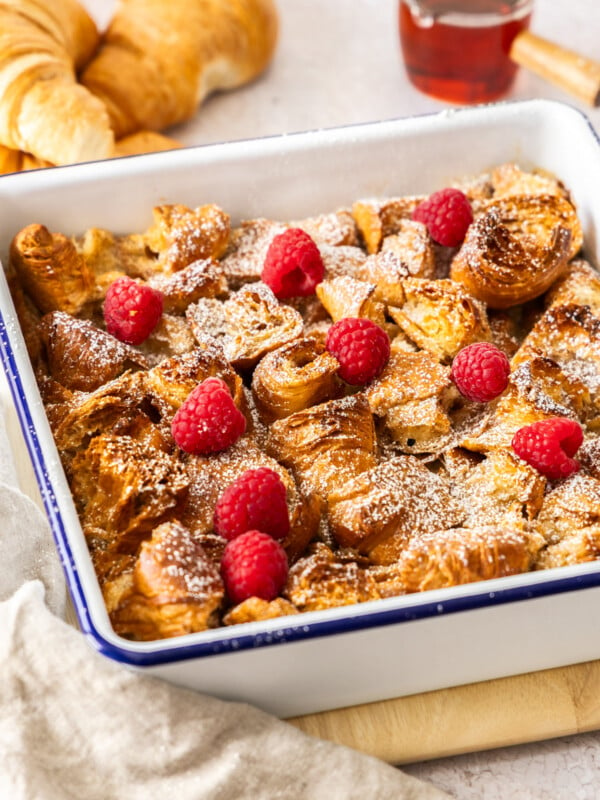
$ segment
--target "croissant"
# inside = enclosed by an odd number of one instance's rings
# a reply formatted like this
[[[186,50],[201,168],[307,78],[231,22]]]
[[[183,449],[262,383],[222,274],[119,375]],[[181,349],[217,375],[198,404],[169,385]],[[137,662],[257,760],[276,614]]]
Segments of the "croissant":
[[[135,155],[174,149],[181,147],[179,142],[169,137],[153,131],[140,131],[116,142],[111,157],[117,157]],[[51,162],[38,157],[30,153],[0,145],[0,175],[10,173],[55,166]]]
[[[464,506],[467,513],[466,527],[475,526],[483,519],[496,520],[505,524],[535,519],[542,506],[547,481],[539,472],[515,455],[511,449],[498,449],[489,452],[484,460],[471,466],[460,482]]]
[[[512,196],[490,203],[486,210],[469,228],[462,246],[452,262],[450,276],[453,280],[463,284],[472,295],[493,308],[507,308],[533,299],[544,293],[565,270],[568,262],[579,251],[582,241],[582,229],[573,206],[559,195]]]
[[[298,560],[290,570],[283,594],[302,612],[332,608],[380,598],[376,583],[366,570],[353,561],[339,561],[331,550],[321,543],[313,553]]]
[[[126,576],[117,595],[113,587],[105,587],[105,594],[111,598],[108,606],[115,631],[124,636],[138,640],[148,640],[178,636],[206,629],[218,625],[218,611],[224,599],[224,587],[217,567],[206,554],[203,548],[183,525],[174,522],[161,524],[153,531],[150,539],[143,542],[131,574]]]
[[[149,398],[144,383],[143,372],[128,372],[92,392],[74,396],[55,428],[55,439],[64,456],[68,460],[87,447],[93,437],[101,435],[116,435],[132,437],[144,448],[158,449],[168,453],[172,448],[172,439],[169,422],[155,419],[162,411],[166,417],[170,409],[157,408],[158,404],[154,398]]]
[[[386,325],[385,316],[385,307],[383,303],[377,301],[374,297],[376,286],[344,275],[325,280],[318,284],[316,292],[319,299],[335,323],[346,317],[354,317],[367,318],[382,327]]]
[[[242,380],[224,357],[221,351],[215,348],[205,348],[197,346],[190,351],[162,361],[144,374],[143,379],[150,397],[159,399],[171,408],[171,413],[178,409],[197,385],[210,377],[216,377],[225,382],[235,403],[241,408],[245,405]]]
[[[24,289],[42,313],[59,310],[72,314],[79,312],[92,295],[94,288],[94,278],[83,258],[77,251],[75,244],[67,237],[59,233],[51,233],[44,225],[32,224],[21,230],[13,239],[10,246],[10,263],[18,276]]]
[[[336,358],[326,351],[323,344],[312,338],[303,338],[294,341],[266,355],[258,364],[253,374],[252,385],[253,396],[260,411],[270,419],[281,419],[293,413],[333,398],[338,394],[340,385],[337,375],[339,364]]]
[[[42,318],[39,328],[46,355],[49,373],[54,379],[70,390],[89,392],[114,379],[127,369],[134,367],[143,368],[148,366],[143,356],[134,348],[121,342],[114,337],[97,327],[89,320],[79,319],[63,312],[52,312]]]
[[[335,212],[327,213],[290,222],[290,227],[298,227],[307,232],[319,246],[338,247],[355,247],[359,245],[358,232],[351,211],[343,208]]]
[[[253,596],[244,601],[233,608],[224,616],[222,622],[226,626],[270,619],[291,615],[298,614],[298,609],[291,603],[283,598],[278,597],[271,601],[267,601],[257,597]]]
[[[382,551],[386,551],[385,559],[394,559],[410,537],[417,533],[440,529],[461,523],[464,518],[463,508],[451,497],[448,487],[440,477],[432,473],[414,456],[402,455],[381,463],[345,482],[330,492],[327,499],[329,524],[333,537],[340,546],[352,548],[369,555],[375,563],[381,563]],[[377,546],[383,543],[388,546],[377,551]]]
[[[418,592],[449,587],[477,581],[492,579],[528,571],[531,567],[535,550],[535,541],[527,533],[514,528],[510,530],[493,526],[482,526],[471,528],[455,528],[418,534],[412,538],[396,563],[388,569],[394,574],[396,586],[394,594]]]
[[[0,175],[52,166],[49,162],[38,158],[29,153],[14,149],[0,144]]]
[[[560,279],[555,282],[545,296],[544,300],[547,306],[574,304],[588,306],[593,314],[600,318],[600,276],[597,270],[584,259],[580,258],[572,261]]]
[[[282,223],[263,218],[242,221],[240,225],[232,230],[227,249],[221,263],[223,269],[229,285],[233,289],[237,289],[246,283],[260,280],[266,254],[269,246],[274,237],[286,230],[286,225]]]
[[[113,153],[114,139],[105,105],[76,81],[76,73],[91,57],[98,44],[99,36],[93,20],[76,0],[21,0],[21,2],[0,2],[0,144],[13,150],[34,154],[36,158],[55,164],[63,164],[109,157]]]
[[[366,398],[361,393],[349,397],[331,401],[299,411],[285,418],[274,422],[269,431],[267,451],[282,464],[293,470],[302,485],[308,489],[307,493],[315,493],[324,499],[333,488],[375,465],[376,441],[372,415]]]
[[[512,371],[506,391],[495,401],[490,404],[491,410],[483,424],[483,430],[469,433],[460,443],[461,447],[478,452],[510,447],[513,436],[520,427],[553,416],[559,416],[582,420],[594,415],[594,408],[589,390],[582,381],[573,374],[566,374],[553,359],[537,356],[522,363]]]
[[[405,220],[411,219],[412,213],[417,206],[426,196],[413,196],[389,198],[383,200],[371,199],[364,199],[355,202],[352,207],[352,213],[358,229],[363,239],[369,254],[376,253],[380,250],[383,239],[389,235],[397,233]]]
[[[536,521],[536,528],[545,538],[547,546],[539,552],[536,562],[536,567],[542,569],[594,560],[600,556],[600,481],[582,471],[562,482],[548,494]]]
[[[82,74],[82,84],[105,103],[117,139],[142,129],[162,130],[191,118],[202,100],[213,90],[234,88],[256,77],[268,64],[273,54],[277,36],[277,14],[272,0],[128,0],[122,0],[106,32],[100,49]]]
[[[405,268],[406,274],[402,277],[409,277],[432,278],[436,277],[436,264],[434,243],[425,225],[416,220],[402,220],[398,227],[397,232],[384,238],[381,247],[381,254],[388,253],[393,253],[399,258]],[[376,255],[370,258],[377,260]]]
[[[177,458],[126,436],[101,435],[93,437],[87,448],[76,455],[72,463],[71,488],[77,506],[80,510],[84,530],[101,531],[106,545],[121,553],[135,554],[140,544],[156,526],[178,516],[182,510],[189,490],[189,480]]]
[[[382,373],[364,391],[374,416],[382,420],[385,429],[402,449],[410,453],[434,452],[447,444],[451,431],[451,420],[447,412],[458,395],[450,375],[450,368],[439,363],[429,352],[423,350],[416,352],[394,352]]]
[[[446,362],[453,358],[460,349],[472,343],[491,340],[491,332],[485,308],[460,285],[450,280],[444,279],[433,281],[417,278],[409,278],[402,281],[396,288],[392,303],[387,311],[404,333],[420,347],[427,350],[440,360]]]
[[[251,368],[267,353],[297,338],[302,334],[303,322],[301,314],[290,306],[280,303],[266,284],[256,283],[244,287],[233,294],[223,303],[217,300],[203,299],[188,307],[186,316],[199,342],[216,341],[222,345],[226,356],[233,365],[241,369]]]
[[[177,272],[195,261],[207,258],[219,258],[225,251],[229,240],[230,230],[230,217],[217,205],[206,205],[193,209],[180,204],[166,204],[153,208],[154,223],[145,233],[143,237],[148,248],[159,256],[160,268],[167,274]]]

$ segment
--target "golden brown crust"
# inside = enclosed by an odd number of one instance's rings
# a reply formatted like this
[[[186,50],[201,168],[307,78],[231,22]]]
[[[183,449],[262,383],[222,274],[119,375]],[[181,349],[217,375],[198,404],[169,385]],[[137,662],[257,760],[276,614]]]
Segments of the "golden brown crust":
[[[244,370],[254,367],[263,356],[281,346],[298,338],[302,333],[303,324],[301,315],[290,306],[279,302],[267,284],[258,283],[243,287],[223,302],[203,299],[188,307],[186,315],[199,342],[220,344],[226,357],[236,367]]]
[[[367,400],[361,393],[350,397],[331,401],[305,409],[273,423],[269,431],[267,451],[281,463],[293,470],[301,483],[307,487],[308,493],[316,493],[325,499],[333,488],[375,465],[376,439],[372,416]]]
[[[102,102],[76,81],[76,73],[91,57],[100,39],[95,24],[83,6],[74,0],[59,0],[49,3],[38,0],[23,0],[0,6],[0,78],[3,88],[0,110],[0,144],[14,151],[23,151],[51,164],[63,164],[109,157],[113,152],[114,140],[106,110]],[[28,157],[23,155],[19,168],[26,168]]]
[[[226,626],[266,620],[290,615],[299,614],[298,609],[291,603],[283,598],[279,597],[270,602],[257,597],[250,597],[230,610],[223,618],[223,624]]]
[[[582,242],[581,226],[573,206],[566,200],[556,195],[535,195],[510,197],[490,202],[483,214],[469,227],[464,242],[452,263],[450,276],[453,280],[463,284],[470,293],[493,308],[507,308],[533,299],[543,294],[566,269],[568,263],[580,249]]]
[[[441,361],[449,361],[463,347],[478,341],[488,341],[492,338],[485,308],[481,302],[470,295],[461,285],[449,280],[430,281],[417,278],[408,278],[400,282],[394,294],[389,300],[388,312],[402,330],[417,346],[430,352]]]
[[[157,0],[122,0],[103,38],[102,45],[82,75],[82,84],[105,104],[117,139],[143,129],[159,131],[191,118],[202,100],[213,90],[234,88],[254,78],[266,68],[274,52],[278,25],[276,9],[272,0],[172,0],[167,3]]]
[[[93,438],[86,450],[77,454],[72,463],[71,487],[80,510],[83,526],[104,531],[106,540],[120,553],[135,553],[139,545],[157,525],[169,519],[178,517],[187,498],[189,483],[182,466],[175,457],[140,443],[127,436],[100,435]]]
[[[369,555],[378,564],[381,560],[374,551],[385,542],[396,550],[395,557],[408,539],[416,533],[440,529],[461,523],[465,515],[461,505],[454,500],[443,480],[431,472],[415,457],[404,455],[383,462],[332,490],[327,497],[329,526],[336,542],[342,547],[348,547]]]
[[[494,579],[527,571],[533,562],[529,536],[521,531],[494,527],[478,527],[474,528],[455,528],[416,535],[410,541],[391,570],[394,574],[398,594],[440,589],[477,581]]]
[[[158,254],[160,262],[160,268],[168,274],[178,271],[198,260],[219,258],[225,251],[229,240],[230,228],[230,216],[216,205],[206,205],[193,209],[180,204],[166,204],[153,208],[154,222],[144,236],[145,243],[149,249]]]
[[[356,279],[349,276],[338,276],[331,279],[322,281],[317,287],[316,292],[319,299],[334,323],[346,317],[365,318],[369,319],[381,327],[386,327],[384,304],[375,300],[376,286]]]
[[[384,427],[398,446],[405,452],[436,452],[448,444],[452,429],[452,422],[448,412],[451,405],[458,395],[451,378],[449,367],[442,365],[429,352],[421,350],[416,352],[394,352],[381,374],[365,390],[365,396],[374,415],[381,420]]]
[[[336,358],[325,350],[324,345],[313,338],[301,338],[294,341],[264,356],[253,371],[252,390],[258,408],[267,420],[281,419],[294,413],[334,398],[340,394],[340,382],[336,375],[340,365]]]
[[[10,246],[10,262],[18,276],[24,289],[42,313],[58,310],[74,314],[78,313],[91,297],[94,289],[93,276],[75,246],[72,240],[59,233],[51,233],[44,225],[32,224],[22,229],[13,239]]]
[[[132,368],[146,368],[147,363],[143,356],[134,348],[124,344],[89,321],[76,318],[60,310],[43,316],[39,324],[39,331],[44,350],[50,376],[70,390],[90,392],[111,381],[126,370]]]
[[[385,237],[397,233],[404,221],[411,218],[412,213],[419,203],[424,200],[426,196],[408,196],[404,197],[389,198],[384,200],[372,199],[365,199],[355,202],[352,207],[352,213],[369,254],[379,252],[381,244]]]
[[[290,570],[287,583],[283,593],[300,611],[311,611],[342,606],[379,598],[379,594],[375,581],[356,563],[351,561],[345,562],[337,561],[331,550],[323,545],[319,545],[313,553],[299,560]]]
[[[120,597],[116,596],[114,585],[107,590],[112,592],[111,605],[111,620],[117,633],[138,640],[148,640],[173,637],[204,630],[216,624],[217,614],[224,598],[224,588],[218,569],[186,528],[177,522],[163,524],[155,528],[150,539],[143,542],[130,577],[120,581]]]

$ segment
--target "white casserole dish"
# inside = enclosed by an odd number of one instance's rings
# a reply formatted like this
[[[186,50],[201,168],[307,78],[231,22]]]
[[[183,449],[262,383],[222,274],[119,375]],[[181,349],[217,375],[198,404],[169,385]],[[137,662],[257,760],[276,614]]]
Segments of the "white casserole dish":
[[[0,348],[4,366],[62,561],[81,628],[91,644],[106,656],[156,676],[227,699],[247,701],[283,717],[307,713],[600,658],[600,561],[325,611],[225,628],[158,642],[129,642],[112,631],[26,352],[3,272],[0,277]],[[0,255],[5,258],[11,237],[32,221],[73,236],[94,225],[118,232],[142,231],[150,224],[152,207],[158,203],[220,204],[235,221],[258,216],[293,219],[334,210],[362,197],[431,192],[453,180],[513,159],[526,168],[539,167],[555,172],[571,191],[584,227],[587,257],[598,264],[600,241],[600,144],[586,118],[569,106],[549,101],[527,101],[250,141],[229,143],[3,177],[0,181],[1,234]]]

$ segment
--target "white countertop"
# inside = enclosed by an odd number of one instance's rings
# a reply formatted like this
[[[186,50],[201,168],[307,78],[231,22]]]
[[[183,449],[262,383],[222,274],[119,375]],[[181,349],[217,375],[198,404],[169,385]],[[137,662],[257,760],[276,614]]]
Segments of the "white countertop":
[[[278,0],[281,24],[278,52],[268,72],[253,84],[230,93],[213,96],[205,102],[194,119],[169,133],[187,145],[245,138],[426,113],[443,109],[447,105],[420,94],[408,83],[401,64],[396,21],[397,0]],[[407,766],[405,771],[439,786],[461,800],[593,800],[600,795],[600,732]],[[536,0],[532,31],[584,54],[598,57],[598,36],[600,32],[600,6],[596,0]],[[564,101],[584,111],[600,133],[600,109],[591,110],[565,93],[522,71],[506,100],[542,97]],[[101,26],[106,23],[114,6],[113,0],[83,0]]]

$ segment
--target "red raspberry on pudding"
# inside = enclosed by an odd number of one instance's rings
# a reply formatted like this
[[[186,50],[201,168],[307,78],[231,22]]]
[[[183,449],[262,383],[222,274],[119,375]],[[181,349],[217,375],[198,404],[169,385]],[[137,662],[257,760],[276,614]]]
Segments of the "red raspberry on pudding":
[[[515,434],[512,440],[512,448],[516,454],[543,475],[553,480],[558,480],[566,478],[579,470],[580,466],[579,462],[573,458],[583,441],[583,432],[580,424],[576,421],[561,417],[552,417],[522,427]]]
[[[286,554],[280,544],[267,534],[257,530],[250,530],[229,541],[224,551],[221,563],[221,573],[229,599],[235,605],[253,596],[268,601],[275,599],[280,593],[286,583],[288,572],[288,563]]]
[[[340,320],[329,329],[326,342],[326,347],[329,352],[336,357],[340,365],[338,373],[343,380],[352,385],[360,386],[368,383],[380,374],[389,359],[390,353],[390,341],[386,332],[380,327],[368,319],[347,317]]]
[[[510,373],[510,365],[506,354],[496,346],[485,342],[479,342],[467,346],[459,351],[453,360],[451,373],[455,384],[462,395],[471,400],[478,402],[489,402],[504,392],[508,384]]]
[[[196,387],[177,411],[172,421],[172,433],[176,443],[185,452],[197,455],[206,455],[228,449],[246,430],[246,420],[235,404],[226,384],[218,378],[208,378]]]
[[[214,520],[215,531],[230,541],[250,529],[257,529],[277,540],[283,540],[290,530],[289,514],[286,499],[286,489],[279,475],[273,470],[267,467],[261,467],[256,469],[249,469],[230,485],[223,493],[216,504]]]
[[[273,238],[266,255],[261,275],[262,281],[270,287],[278,299],[282,300],[297,297],[309,296],[315,292],[316,287],[323,279],[325,270],[319,249],[309,234],[299,228],[290,228]]]
[[[473,219],[472,209],[469,201],[465,194],[458,189],[446,188],[435,192],[417,206],[412,215],[413,219],[426,225],[430,235],[434,241],[443,246],[455,247],[461,244]]]
[[[128,277],[122,277],[115,280],[108,288],[104,303],[103,313],[107,332],[123,342],[132,345],[138,345],[145,341],[152,332],[160,320],[163,309],[163,298],[162,293],[147,285],[138,282]]]

